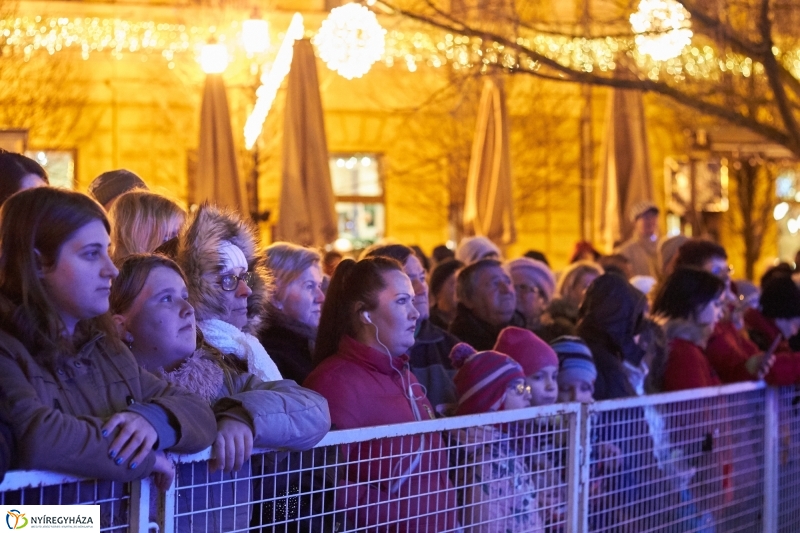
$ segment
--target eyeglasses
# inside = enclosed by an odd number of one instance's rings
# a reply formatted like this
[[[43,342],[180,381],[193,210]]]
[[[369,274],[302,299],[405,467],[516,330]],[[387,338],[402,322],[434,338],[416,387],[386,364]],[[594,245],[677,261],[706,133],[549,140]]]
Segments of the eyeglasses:
[[[717,266],[711,269],[710,272],[711,274],[724,280],[728,279],[732,276],[734,271],[733,267],[729,265],[723,266]]]
[[[508,390],[515,392],[521,396],[527,395],[531,395],[532,391],[531,386],[524,383],[518,383],[515,385],[511,385]]]
[[[220,285],[224,291],[231,291],[236,290],[240,281],[245,283],[248,287],[252,288],[255,280],[255,275],[251,272],[245,272],[237,276],[232,274],[224,275],[220,277]]]

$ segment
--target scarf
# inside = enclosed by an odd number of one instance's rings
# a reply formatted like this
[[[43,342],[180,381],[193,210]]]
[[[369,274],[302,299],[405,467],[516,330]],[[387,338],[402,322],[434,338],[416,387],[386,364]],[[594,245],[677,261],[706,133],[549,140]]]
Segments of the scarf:
[[[248,371],[265,382],[280,380],[283,379],[279,370],[257,338],[240,330],[234,326],[218,319],[210,319],[197,322],[198,327],[202,332],[206,342],[224,354],[229,354],[247,362]]]
[[[166,371],[162,368],[157,369],[155,373],[169,383],[183,388],[199,395],[211,405],[220,396],[223,383],[223,370],[212,360],[207,358],[202,350],[197,350],[174,371]]]

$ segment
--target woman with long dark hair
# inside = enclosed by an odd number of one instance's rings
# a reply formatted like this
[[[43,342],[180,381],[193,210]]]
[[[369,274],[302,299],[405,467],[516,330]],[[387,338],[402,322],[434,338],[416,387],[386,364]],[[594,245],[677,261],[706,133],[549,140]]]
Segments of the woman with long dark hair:
[[[141,369],[128,349],[118,340],[108,314],[111,284],[118,272],[109,256],[109,225],[101,206],[83,194],[48,188],[38,188],[17,193],[4,204],[0,216],[0,386],[5,398],[0,404],[0,418],[11,422],[18,449],[12,468],[52,470],[92,478],[126,481],[160,472],[163,483],[171,480],[172,466],[161,450],[189,453],[200,451],[212,443],[215,435],[215,419],[210,409],[199,397],[172,386]]]
[[[327,397],[334,428],[345,429],[433,419],[434,411],[410,369],[407,351],[415,344],[414,334],[419,313],[414,305],[414,290],[410,280],[396,260],[384,257],[373,257],[359,261],[343,260],[333,275],[323,306],[315,353],[316,367],[303,384]],[[447,477],[447,454],[439,433],[377,440],[344,447],[343,452],[348,463],[339,497],[341,507],[350,510],[358,528],[400,532],[429,532],[450,530],[456,527],[455,494]]]
[[[651,378],[655,389],[661,391],[671,391],[718,385],[722,384],[705,354],[706,345],[721,315],[721,299],[725,286],[718,277],[699,269],[679,268],[664,281],[657,293],[653,306],[652,313],[663,326],[667,342],[666,359],[662,361],[654,361]]]
[[[0,205],[13,194],[22,190],[49,185],[49,180],[46,170],[37,162],[19,153],[9,152],[0,149]]]

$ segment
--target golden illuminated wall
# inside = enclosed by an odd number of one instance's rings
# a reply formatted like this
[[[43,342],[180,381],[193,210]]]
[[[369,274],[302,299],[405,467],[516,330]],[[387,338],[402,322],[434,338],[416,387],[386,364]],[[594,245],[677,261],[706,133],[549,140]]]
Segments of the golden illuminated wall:
[[[85,61],[76,53],[38,53],[28,63],[14,57],[0,60],[0,127],[28,127],[32,147],[77,150],[77,188],[82,191],[97,174],[113,168],[128,168],[140,174],[152,187],[186,202],[190,155],[197,147],[203,73],[191,57],[173,60],[127,52],[118,60],[108,53],[94,53]],[[401,242],[418,244],[428,251],[454,236],[448,223],[452,204],[462,202],[481,82],[445,68],[417,65],[412,73],[406,64],[376,65],[364,78],[347,81],[317,62],[330,152],[373,152],[382,155],[387,213],[387,236]],[[580,87],[520,75],[506,79],[518,241],[506,251],[512,257],[533,248],[546,252],[555,268],[563,268],[580,234],[580,116],[583,104]],[[283,94],[279,93],[258,143],[260,209],[272,212],[272,223],[279,215]],[[685,150],[680,111],[653,97],[647,99],[648,134],[658,202],[663,205],[663,159]],[[62,11],[68,16],[103,14],[140,20],[163,18],[188,21],[189,13],[206,25],[212,12],[162,7],[101,7],[89,2],[46,3],[50,16]],[[240,147],[242,177],[251,177],[251,155],[242,148],[242,127],[253,102],[255,78],[244,61],[225,72],[234,134]],[[593,89],[592,105],[595,169],[598,164],[608,90]],[[291,11],[282,11],[270,19],[273,24],[273,42],[287,25]],[[321,10],[307,14],[307,27],[315,29],[325,14]],[[20,11],[32,15],[46,4],[20,3]],[[247,16],[245,11],[225,13],[228,19]],[[264,224],[264,235],[269,239],[270,225]],[[304,8],[322,8],[312,1]]]

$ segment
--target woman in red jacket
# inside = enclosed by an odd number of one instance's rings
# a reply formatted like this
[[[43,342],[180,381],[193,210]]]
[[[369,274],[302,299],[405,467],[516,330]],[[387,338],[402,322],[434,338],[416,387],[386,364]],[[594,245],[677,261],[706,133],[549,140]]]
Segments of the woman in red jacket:
[[[409,369],[407,350],[415,343],[414,334],[419,313],[415,308],[412,284],[397,261],[382,256],[359,261],[345,260],[340,263],[331,280],[322,310],[315,353],[316,367],[303,384],[328,399],[332,423],[337,430],[433,419],[435,415],[423,389]],[[439,433],[382,439],[342,447],[348,465],[341,481],[342,489],[337,498],[359,528],[368,528],[372,531],[413,532],[442,532],[457,529],[455,493],[447,477],[448,457]]]
[[[712,274],[698,269],[680,268],[667,278],[659,289],[654,302],[652,312],[664,326],[667,342],[666,360],[655,360],[653,366],[654,382],[659,390],[664,392],[718,385],[722,384],[705,355],[706,344],[721,314],[721,296],[724,289],[724,283]]]

